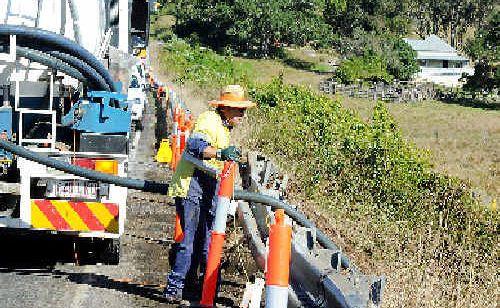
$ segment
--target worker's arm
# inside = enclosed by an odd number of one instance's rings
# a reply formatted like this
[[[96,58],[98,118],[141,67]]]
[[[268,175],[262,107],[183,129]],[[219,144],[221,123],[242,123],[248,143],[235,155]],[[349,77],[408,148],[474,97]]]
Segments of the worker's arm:
[[[241,154],[239,150],[235,146],[230,146],[224,149],[218,149],[212,146],[205,140],[201,138],[188,138],[187,150],[190,154],[199,159],[208,159],[215,158],[219,160],[227,160],[238,161]]]
[[[203,151],[203,158],[206,159],[216,158],[217,156],[217,148],[211,146],[207,146]]]
[[[209,142],[200,136],[195,135],[189,138],[187,142],[187,149],[188,153],[195,157],[199,159],[208,159],[216,157],[216,153],[217,149],[211,146]]]

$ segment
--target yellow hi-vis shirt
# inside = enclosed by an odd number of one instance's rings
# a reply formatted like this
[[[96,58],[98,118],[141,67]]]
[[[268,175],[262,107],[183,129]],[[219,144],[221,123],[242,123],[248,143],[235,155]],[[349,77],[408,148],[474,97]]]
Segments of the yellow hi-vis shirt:
[[[224,126],[221,117],[217,112],[210,110],[201,114],[196,121],[191,136],[193,138],[200,138],[206,141],[209,145],[218,149],[222,149],[228,147],[230,142],[230,132],[228,128]],[[168,196],[175,197],[185,197],[187,196],[191,180],[195,167],[195,165],[189,161],[183,157],[179,162],[168,190]],[[224,163],[213,158],[202,162],[209,167],[215,169],[220,173],[222,170]]]

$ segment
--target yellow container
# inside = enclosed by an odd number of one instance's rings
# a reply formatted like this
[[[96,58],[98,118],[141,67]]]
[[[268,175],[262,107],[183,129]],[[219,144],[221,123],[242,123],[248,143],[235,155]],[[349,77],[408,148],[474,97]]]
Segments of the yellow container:
[[[167,139],[162,139],[159,149],[157,153],[156,158],[157,162],[162,163],[170,163],[172,159],[172,152],[170,146],[169,140]]]

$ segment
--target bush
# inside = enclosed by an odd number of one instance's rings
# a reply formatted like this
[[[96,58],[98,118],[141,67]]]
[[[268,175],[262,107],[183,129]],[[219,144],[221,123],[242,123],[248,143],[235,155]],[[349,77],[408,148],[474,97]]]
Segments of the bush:
[[[304,187],[305,196],[311,196],[318,192],[326,196],[334,196],[336,205],[357,204],[369,209],[375,217],[380,214],[392,221],[403,221],[414,227],[425,225],[429,221],[434,221],[436,226],[441,225],[440,218],[444,215],[448,232],[458,240],[467,235],[464,221],[473,220],[475,225],[474,235],[481,239],[474,243],[478,249],[491,252],[496,240],[489,221],[484,220],[482,210],[478,211],[466,185],[457,179],[442,175],[434,172],[427,152],[420,150],[405,140],[382,102],[376,105],[371,123],[367,123],[342,107],[339,101],[334,101],[327,97],[318,95],[306,88],[285,85],[278,79],[269,84],[263,85],[253,90],[252,95],[259,105],[259,109],[252,115],[256,123],[260,123],[253,132],[251,147],[259,149],[289,168],[293,166],[292,171],[299,182],[297,186]]]
[[[394,77],[387,72],[387,65],[383,58],[373,53],[367,53],[362,56],[354,56],[342,62],[338,68],[335,75],[337,79],[343,83],[349,84],[358,80],[379,81],[390,82]]]
[[[389,35],[377,35],[368,33],[361,31],[355,31],[353,38],[337,38],[336,42],[334,45],[337,50],[349,59],[356,57],[364,57],[368,54],[380,58],[388,74],[399,80],[409,80],[420,70],[416,60],[416,53],[404,40],[398,37]]]

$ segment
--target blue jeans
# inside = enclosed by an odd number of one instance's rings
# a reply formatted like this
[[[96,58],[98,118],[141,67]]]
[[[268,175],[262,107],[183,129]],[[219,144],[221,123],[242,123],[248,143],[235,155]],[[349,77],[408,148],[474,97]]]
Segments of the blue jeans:
[[[211,230],[215,214],[215,199],[216,179],[205,174],[195,169],[190,185],[187,198],[176,198],[176,210],[181,219],[181,224],[184,234],[182,242],[178,244],[176,254],[175,261],[167,278],[167,286],[166,293],[175,294],[179,294],[182,290],[187,279],[197,279],[198,265],[200,268],[200,273],[204,273],[208,251]]]

